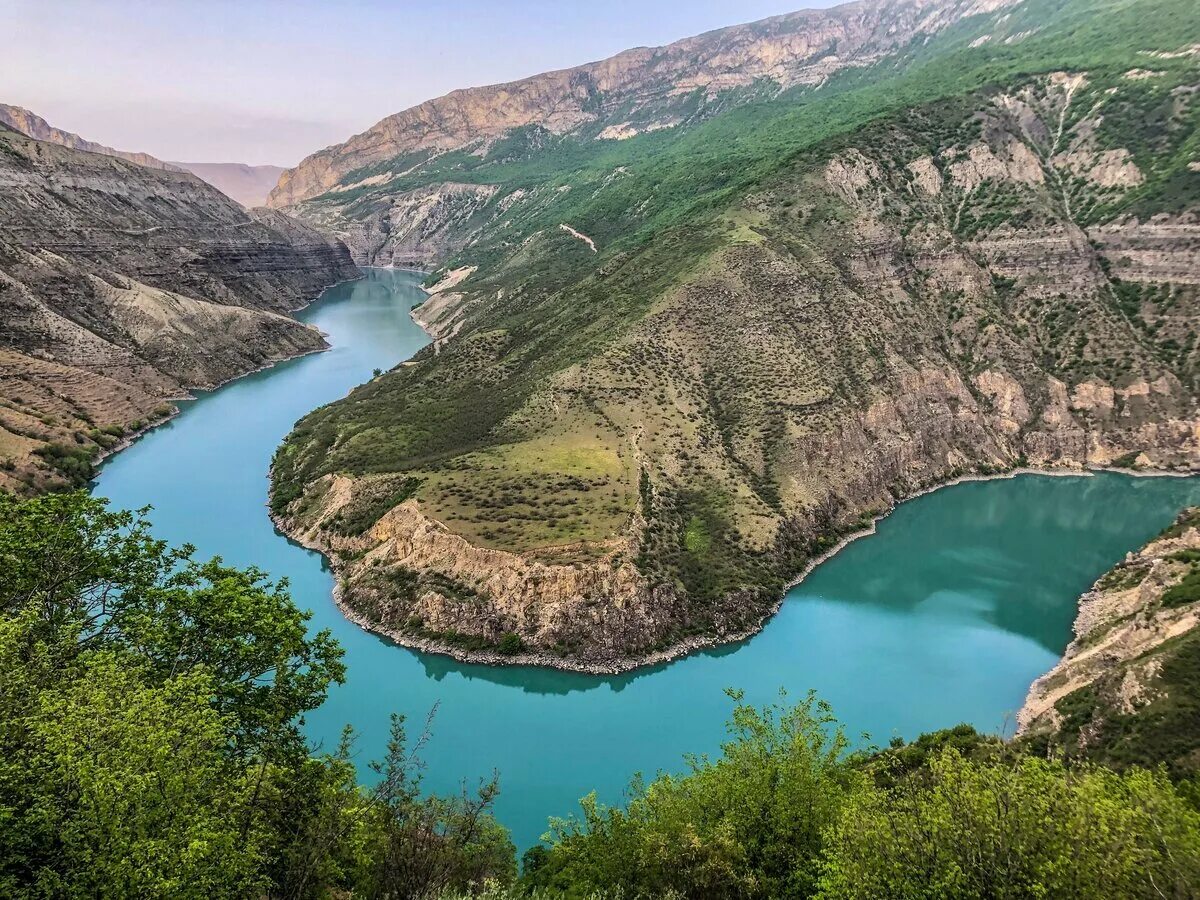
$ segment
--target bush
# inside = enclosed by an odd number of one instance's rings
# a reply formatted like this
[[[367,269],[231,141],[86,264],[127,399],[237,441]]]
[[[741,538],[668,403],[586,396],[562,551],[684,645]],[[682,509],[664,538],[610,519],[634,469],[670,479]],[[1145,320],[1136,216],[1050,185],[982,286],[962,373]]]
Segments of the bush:
[[[843,898],[914,897],[994,898],[1058,897],[1093,898],[1188,896],[1200,880],[1200,814],[1186,803],[1164,775],[1137,769],[1123,776],[1100,768],[1069,769],[1059,763],[1025,757],[1012,765],[978,764],[949,749],[892,789],[859,792],[852,797],[829,838],[820,896]]]
[[[524,643],[522,639],[519,635],[510,632],[503,635],[498,643],[497,650],[501,655],[510,656],[520,653],[524,648]]]

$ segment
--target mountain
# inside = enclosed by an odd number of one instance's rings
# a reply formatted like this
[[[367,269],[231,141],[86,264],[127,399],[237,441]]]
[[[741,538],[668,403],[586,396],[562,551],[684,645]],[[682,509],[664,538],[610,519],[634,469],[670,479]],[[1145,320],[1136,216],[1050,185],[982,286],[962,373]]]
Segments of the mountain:
[[[536,129],[551,137],[571,133],[585,139],[624,140],[641,133],[683,125],[727,107],[798,85],[817,85],[846,69],[867,66],[910,43],[934,35],[967,16],[1012,5],[1015,0],[908,0],[882,3],[877,0],[818,11],[804,11],[719,30],[661,47],[633,49],[602,61],[505,84],[456,91],[384,119],[368,131],[311,156],[284,174],[268,203],[274,207],[290,206],[332,190],[343,192],[361,184],[386,183],[441,155],[456,151],[486,154],[496,140],[520,128]]]
[[[172,171],[185,171],[179,165],[165,162],[149,154],[123,151],[84,139],[76,134],[62,130],[50,125],[46,120],[24,108],[0,103],[0,123],[37,140],[58,145],[71,149],[117,157],[147,167]]]
[[[267,165],[254,166],[238,163],[189,163],[179,162],[172,164],[196,175],[247,208],[263,206],[269,193],[276,185],[281,174],[285,171],[283,167]]]
[[[345,246],[276,211],[249,212],[192,174],[143,166],[116,157],[39,141],[0,124],[0,395],[0,487],[27,493],[88,478],[97,454],[173,411],[171,400],[186,396],[189,387],[209,387],[272,362],[325,347],[321,334],[288,316],[331,283],[357,275]]]
[[[24,108],[0,103],[0,123],[37,140],[76,150],[117,157],[146,167],[178,172],[191,172],[247,208],[262,206],[284,169],[271,165],[254,166],[238,163],[198,163],[166,162],[148,154],[123,151],[87,140],[76,134],[59,129],[49,124],[46,120]]]
[[[786,586],[838,541],[902,499],[965,474],[996,474],[1020,467],[1107,466],[1191,470],[1200,462],[1197,355],[1200,273],[1200,19],[1185,0],[1026,0],[994,7],[945,2],[860,4],[717,32],[663,50],[624,54],[616,92],[591,91],[585,114],[546,87],[538,120],[488,113],[478,134],[445,111],[516,90],[463,92],[392,118],[284,175],[271,201],[344,236],[359,262],[422,264],[437,271],[416,317],[437,340],[412,360],[303,419],[276,454],[271,507],[286,532],[329,555],[339,577],[339,600],[359,621],[404,643],[473,658],[614,671],[750,634],[777,608]],[[640,132],[621,141],[598,136],[624,120]],[[574,79],[561,74],[523,82],[529,90]],[[754,43],[787,27],[790,43]],[[770,58],[778,80],[747,61]]]

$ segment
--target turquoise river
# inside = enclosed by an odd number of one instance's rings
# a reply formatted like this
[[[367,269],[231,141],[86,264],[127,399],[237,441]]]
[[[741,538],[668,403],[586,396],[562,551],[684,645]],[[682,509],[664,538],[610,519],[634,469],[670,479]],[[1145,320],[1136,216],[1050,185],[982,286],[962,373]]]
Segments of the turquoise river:
[[[502,791],[497,811],[521,848],[538,840],[549,818],[575,812],[578,798],[595,788],[603,800],[618,802],[632,773],[680,768],[683,753],[717,750],[730,704],[722,689],[738,686],[755,702],[770,702],[783,687],[796,697],[813,688],[830,701],[851,736],[866,733],[877,744],[965,721],[985,730],[1008,730],[1031,681],[1052,666],[1068,641],[1077,598],[1102,571],[1164,527],[1184,504],[1200,501],[1200,479],[1027,476],[953,486],[904,504],[882,522],[876,535],[852,543],[791,591],[777,616],[751,640],[619,677],[594,677],[543,669],[480,667],[400,648],[347,623],[331,602],[332,577],[320,556],[295,545],[276,532],[266,514],[267,470],[274,449],[299,417],[418,351],[428,340],[409,318],[409,308],[424,296],[414,273],[368,269],[364,280],[335,286],[300,316],[328,333],[332,350],[284,363],[188,401],[182,413],[103,465],[94,490],[122,508],[150,506],[157,536],[289,579],[295,601],[314,612],[313,627],[331,628],[345,649],[349,677],[305,723],[315,743],[330,748],[345,722],[357,729],[360,770],[380,754],[392,710],[419,721],[437,704],[434,736],[427,749],[427,787],[444,792],[498,769]]]

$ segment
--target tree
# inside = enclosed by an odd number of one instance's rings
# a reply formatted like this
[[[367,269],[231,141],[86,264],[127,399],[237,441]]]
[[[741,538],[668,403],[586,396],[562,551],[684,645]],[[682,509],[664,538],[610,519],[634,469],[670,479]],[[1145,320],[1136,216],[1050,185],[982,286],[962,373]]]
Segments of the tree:
[[[778,704],[759,709],[743,703],[741,692],[729,692],[736,705],[728,728],[733,738],[722,746],[722,758],[690,757],[686,776],[661,775],[648,784],[636,777],[629,791],[632,799],[624,810],[602,806],[593,794],[583,800],[583,818],[552,821],[550,852],[526,855],[528,884],[560,891],[575,898],[619,888],[628,896],[731,897],[804,897],[813,894],[818,876],[823,833],[836,819],[847,797],[866,783],[863,775],[843,763],[848,741],[833,720],[828,706],[811,695],[793,707]]]
[[[444,888],[472,888],[491,878],[507,884],[516,875],[512,843],[488,813],[498,790],[494,777],[473,797],[422,797],[419,756],[406,753],[402,721],[397,719],[377,790],[367,793],[357,782],[348,730],[334,753],[314,759],[300,729],[301,716],[324,700],[329,684],[343,680],[342,652],[327,632],[308,634],[308,614],[296,609],[283,582],[272,584],[261,571],[196,561],[192,547],[174,549],[152,538],[143,513],[114,512],[83,492],[18,501],[0,494],[0,896],[16,898],[271,898],[275,900],[315,900],[336,890],[366,897],[428,897]]]
[[[296,717],[322,703],[329,684],[343,680],[342,651],[327,630],[310,637],[306,625],[311,615],[294,607],[285,581],[272,585],[260,570],[225,567],[218,558],[202,563],[193,560],[194,547],[173,549],[151,537],[144,513],[110,512],[102,501],[82,493],[47,496],[24,502],[0,495],[0,555],[5,575],[0,581],[0,612],[33,611],[36,624],[29,632],[30,640],[42,642],[62,665],[86,651],[110,650],[134,656],[147,677],[160,682],[201,665],[212,675],[218,708],[231,714],[225,720],[236,752],[246,759],[253,755],[305,752]]]
[[[373,796],[375,801],[369,832],[369,862],[356,891],[369,898],[436,898],[448,891],[478,888],[492,880],[507,882],[515,877],[515,850],[507,833],[489,814],[499,791],[497,775],[481,782],[473,796],[464,785],[460,794],[451,797],[427,796],[420,790],[424,765],[420,753],[428,739],[435,710],[431,712],[420,739],[409,749],[403,716],[393,715],[391,733],[385,758],[372,766],[380,779]]]
[[[933,757],[926,767],[898,779],[891,788],[856,793],[830,833],[821,896],[831,898],[1002,898],[1065,897],[1082,898],[1191,897],[1200,880],[1200,817],[1162,773],[1136,769],[1124,775],[1091,766],[1068,768],[1061,763],[1018,755],[1013,763],[1001,764],[970,761],[953,748]]]

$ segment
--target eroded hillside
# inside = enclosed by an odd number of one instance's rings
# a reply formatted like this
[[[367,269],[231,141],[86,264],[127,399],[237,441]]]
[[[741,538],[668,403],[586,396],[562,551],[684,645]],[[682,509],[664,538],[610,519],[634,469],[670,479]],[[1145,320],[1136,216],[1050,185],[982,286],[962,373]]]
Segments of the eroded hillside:
[[[323,347],[321,335],[288,316],[329,284],[357,274],[345,247],[284,214],[264,210],[251,214],[191,174],[143,167],[126,160],[37,141],[0,125],[0,486],[26,493],[87,478],[97,454],[173,411],[171,400],[186,396],[188,387],[210,387],[274,361]]]
[[[1197,678],[1200,662],[1200,509],[1186,509],[1169,529],[1107,573],[1081,599],[1073,640],[1061,662],[1033,685],[1017,721],[1029,741],[1057,746],[1070,757],[1086,757],[1114,766],[1167,764],[1177,776],[1189,776],[1199,770],[1200,711],[1197,707]]]
[[[842,70],[861,69],[956,25],[961,19],[1010,7],[1017,0],[875,0],[822,10],[807,10],[717,30],[662,47],[632,49],[605,60],[504,84],[456,91],[384,119],[368,131],[311,156],[283,174],[268,204],[286,208],[323,195],[327,206],[338,207],[365,194],[392,194],[404,178],[428,169],[431,163],[464,162],[474,157],[496,159],[519,152],[522,141],[550,148],[564,135],[585,142],[623,141],[644,133],[687,127],[730,108],[800,85],[819,85]]]
[[[411,644],[605,670],[757,628],[807,561],[896,500],[960,474],[1032,466],[1132,465],[1188,469],[1198,462],[1195,355],[1200,254],[1197,53],[1185,37],[1196,34],[1176,3],[1117,2],[1100,17],[1092,4],[1026,4],[970,18],[894,71],[881,63],[844,82],[716,115],[664,147],[655,134],[632,138],[629,161],[600,171],[594,159],[535,184],[469,191],[471,209],[432,255],[453,271],[415,314],[440,340],[409,363],[303,420],[276,457],[273,507],[291,533],[331,554],[339,571],[341,600],[362,622]]]

